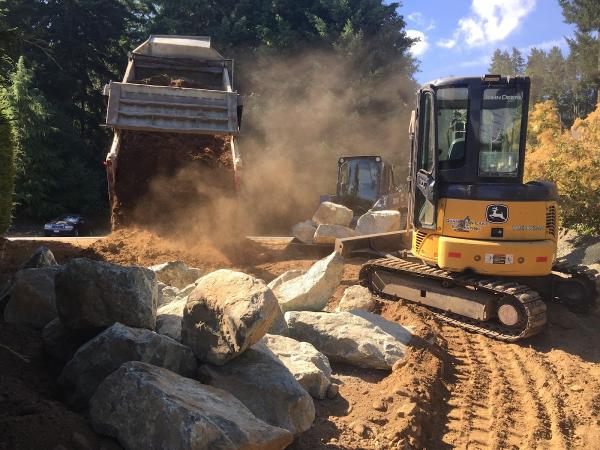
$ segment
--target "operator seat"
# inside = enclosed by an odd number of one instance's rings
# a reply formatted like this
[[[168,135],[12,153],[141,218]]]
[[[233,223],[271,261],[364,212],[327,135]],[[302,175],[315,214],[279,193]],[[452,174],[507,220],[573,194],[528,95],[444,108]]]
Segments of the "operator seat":
[[[452,143],[448,152],[448,160],[459,160],[464,158],[465,152],[465,141],[464,137],[459,139],[455,139]]]

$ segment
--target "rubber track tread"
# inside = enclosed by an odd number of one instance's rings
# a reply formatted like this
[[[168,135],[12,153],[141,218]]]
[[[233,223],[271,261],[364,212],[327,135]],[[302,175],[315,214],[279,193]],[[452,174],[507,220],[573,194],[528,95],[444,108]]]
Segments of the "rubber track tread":
[[[379,291],[372,283],[371,276],[376,269],[394,273],[400,272],[411,275],[442,281],[449,281],[456,285],[467,287],[472,287],[501,296],[511,296],[520,303],[526,313],[526,322],[523,328],[519,330],[505,326],[498,322],[485,322],[470,318],[454,313],[445,311],[425,305],[436,317],[449,324],[499,340],[513,342],[539,333],[546,323],[546,305],[538,293],[529,287],[510,280],[504,281],[484,276],[459,274],[450,272],[437,268],[400,259],[387,257],[371,261],[362,266],[359,277],[361,283],[367,287],[375,294],[383,298],[394,300],[399,300],[399,298]]]
[[[584,306],[591,307],[595,305],[597,300],[598,295],[600,292],[600,275],[597,270],[588,267],[584,265],[573,265],[569,264],[565,261],[556,261],[552,268],[552,272],[557,272],[574,277],[586,280],[591,288],[592,293],[592,297],[586,301]]]

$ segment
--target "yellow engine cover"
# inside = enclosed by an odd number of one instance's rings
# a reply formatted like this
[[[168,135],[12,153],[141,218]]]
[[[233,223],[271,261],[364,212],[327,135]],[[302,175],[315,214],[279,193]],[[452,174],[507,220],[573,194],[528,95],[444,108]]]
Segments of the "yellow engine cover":
[[[440,199],[438,206],[437,226],[435,230],[417,229],[413,236],[413,253],[429,263],[450,271],[461,272],[469,269],[481,274],[504,276],[541,276],[549,274],[556,254],[557,216],[557,206],[555,201],[538,201],[518,202],[445,199]]]

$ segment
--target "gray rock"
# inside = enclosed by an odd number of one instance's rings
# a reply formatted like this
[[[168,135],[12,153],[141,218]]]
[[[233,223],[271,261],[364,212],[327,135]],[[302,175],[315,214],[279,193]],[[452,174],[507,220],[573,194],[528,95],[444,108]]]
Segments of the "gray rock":
[[[313,237],[316,230],[316,226],[311,220],[307,220],[296,224],[292,228],[292,232],[293,236],[303,243],[308,244],[313,244]]]
[[[65,363],[69,361],[80,347],[88,340],[86,336],[82,336],[65,328],[60,319],[56,318],[47,324],[42,331],[42,339],[44,344],[44,348],[47,354],[53,358]]]
[[[256,417],[272,425],[288,430],[295,435],[309,429],[315,418],[315,410],[312,398],[277,357],[261,342],[246,351],[238,357],[227,364],[220,367],[207,364],[200,367],[200,378],[212,386],[228,391],[241,401]]]
[[[179,289],[183,288],[192,283],[202,276],[200,269],[188,267],[186,263],[182,261],[172,261],[149,267],[156,275],[158,280],[168,285],[173,286]]]
[[[134,327],[145,328],[153,330],[155,326],[158,290],[154,274],[147,269],[139,267],[125,267],[105,262],[81,258],[72,260],[64,265],[56,277],[56,303],[59,317],[65,326],[74,331],[94,333],[117,322]]]
[[[130,361],[140,361],[166,368],[183,376],[190,377],[194,376],[197,369],[197,364],[193,354],[190,349],[170,338],[145,329],[131,328],[115,322],[115,324],[82,346],[64,368],[58,381],[61,386],[66,389],[68,402],[76,408],[84,408],[100,383],[111,373],[124,363]]]
[[[52,252],[48,248],[44,246],[40,246],[29,259],[22,264],[20,268],[21,270],[31,268],[36,268],[53,267],[58,265]]]
[[[229,393],[180,376],[168,370],[138,362],[130,362],[123,365],[105,379],[90,402],[90,415],[93,427],[97,432],[115,437],[128,450],[260,450],[278,450],[287,447],[292,441],[292,435],[286,430],[271,426],[258,419],[239,401]]]
[[[337,238],[344,238],[356,236],[356,232],[352,229],[348,227],[339,225],[326,224],[322,224],[317,227],[312,241],[316,244],[334,244]]]
[[[388,210],[372,211],[370,210],[359,218],[357,222],[356,231],[359,234],[363,235],[381,233],[396,231],[400,230],[400,224],[401,216],[399,211],[395,210]]]
[[[183,312],[181,341],[192,349],[199,360],[218,365],[222,365],[236,357],[258,341],[266,334],[277,313],[277,300],[273,293],[262,280],[243,273],[225,269],[221,269],[205,276],[200,280],[196,288],[189,296]]]
[[[159,308],[164,305],[168,304],[176,299],[179,293],[179,289],[175,287],[167,285],[161,282],[157,283],[158,292],[158,296],[157,307]]]
[[[284,317],[283,313],[277,304],[277,310],[275,314],[275,317],[271,325],[267,331],[267,333],[276,335],[287,336],[288,334],[287,324]]]
[[[292,269],[294,270],[289,270],[280,275],[274,279],[269,283],[268,282],[268,287],[273,290],[277,289],[281,285],[286,282],[298,277],[306,273],[306,271],[302,270]]]
[[[181,341],[181,325],[184,309],[187,303],[187,297],[185,298],[181,298],[159,308],[157,312],[156,327],[156,332],[170,337],[178,341]]]
[[[307,342],[301,342],[287,337],[267,334],[261,341],[273,352],[311,396],[320,399],[324,399],[331,384],[331,368],[327,357],[316,349],[313,345]]]
[[[317,225],[325,224],[340,225],[346,227],[350,226],[353,216],[353,211],[344,206],[330,202],[324,202],[319,205],[317,210],[313,216],[312,221]]]
[[[41,329],[49,322],[57,317],[55,289],[55,278],[59,269],[55,267],[46,267],[44,268],[31,268],[18,271],[13,278],[10,289],[8,301],[4,310],[4,320],[10,323],[26,325]]]
[[[327,257],[315,263],[304,275],[296,277],[288,281],[281,284],[273,290],[283,312],[298,310],[303,310],[320,311],[326,306],[330,298],[341,281],[344,265],[344,261],[342,256],[335,252]]]
[[[365,368],[384,369],[389,370],[399,360],[404,358],[410,341],[412,337],[412,329],[384,319],[380,316],[363,311],[326,313],[318,312],[293,311],[285,314],[286,319],[291,337],[300,341],[309,342],[328,357],[330,361],[345,363]]]
[[[375,301],[369,289],[360,285],[356,285],[346,288],[342,297],[335,311],[347,311],[349,312],[357,310],[361,310],[369,312],[373,312],[375,305]]]

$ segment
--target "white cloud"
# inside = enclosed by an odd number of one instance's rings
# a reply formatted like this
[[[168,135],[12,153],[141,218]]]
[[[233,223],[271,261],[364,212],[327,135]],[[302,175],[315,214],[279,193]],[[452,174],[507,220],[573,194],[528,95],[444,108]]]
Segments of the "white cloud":
[[[523,19],[534,9],[536,0],[472,0],[470,15],[464,17],[459,20],[457,29],[451,39],[442,40],[437,44],[448,49],[450,41],[464,41],[469,47],[477,47],[502,41],[518,27]],[[446,45],[439,43],[443,41]]]
[[[426,31],[430,31],[434,29],[436,25],[435,21],[432,19],[426,19],[421,12],[414,12],[407,15],[407,19],[412,22],[420,28]]]
[[[419,56],[425,53],[429,47],[429,43],[425,34],[421,31],[416,30],[410,29],[406,31],[407,36],[413,39],[417,37],[420,41],[416,42],[411,46],[410,51],[414,56]]]
[[[530,45],[518,49],[523,53],[529,53],[533,47],[537,49],[547,51],[554,47],[558,47],[564,50],[567,46],[567,43],[565,39],[555,39],[557,40],[544,41],[537,44]]]
[[[436,44],[440,47],[446,48],[449,49],[453,48],[456,44],[458,42],[454,39],[439,39]]]

